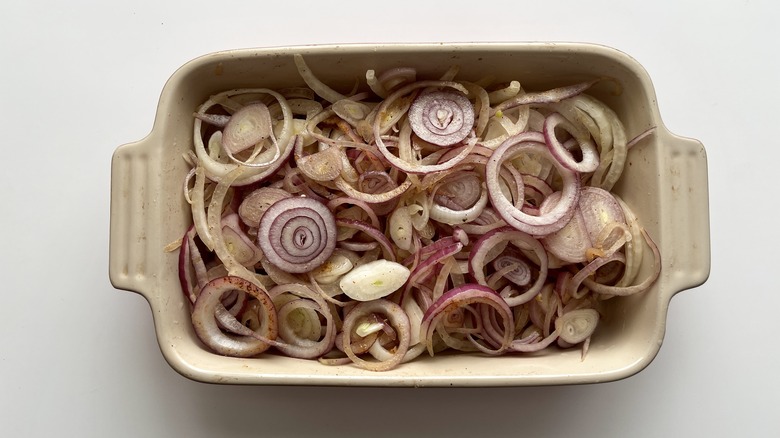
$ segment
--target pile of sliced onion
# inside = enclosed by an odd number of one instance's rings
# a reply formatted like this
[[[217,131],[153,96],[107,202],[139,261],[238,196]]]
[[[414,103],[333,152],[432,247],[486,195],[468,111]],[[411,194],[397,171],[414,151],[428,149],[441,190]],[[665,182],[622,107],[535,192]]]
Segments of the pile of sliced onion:
[[[592,336],[597,336],[603,300],[647,291],[660,276],[660,251],[627,203],[609,191],[621,174],[628,149],[647,135],[628,141],[622,124],[612,109],[586,93],[596,80],[545,90],[525,91],[517,81],[491,84],[458,79],[455,67],[434,78],[420,79],[412,66],[366,72],[366,84],[349,93],[336,90],[318,78],[316,67],[295,56],[303,87],[275,90],[259,88],[230,90],[211,97],[194,114],[194,148],[185,158],[192,167],[184,183],[186,201],[191,205],[193,224],[183,235],[179,256],[179,277],[185,297],[192,305],[192,321],[196,335],[215,354],[242,357],[279,354],[335,365],[351,364],[373,371],[389,370],[428,352],[431,356],[447,350],[486,355],[522,354],[581,346],[583,359]]]

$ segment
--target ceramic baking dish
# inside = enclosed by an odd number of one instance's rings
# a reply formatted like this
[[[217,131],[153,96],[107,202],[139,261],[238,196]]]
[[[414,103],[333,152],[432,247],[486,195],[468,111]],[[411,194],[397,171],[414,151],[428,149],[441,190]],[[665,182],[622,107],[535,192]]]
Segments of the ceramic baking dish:
[[[507,386],[568,384],[613,381],[638,373],[652,361],[662,344],[669,302],[676,293],[702,284],[709,276],[710,256],[706,154],[701,142],[672,134],[663,126],[650,77],[634,59],[619,51],[598,45],[563,43],[421,44],[338,45],[236,50],[210,54],[191,61],[174,73],[163,89],[153,129],[145,139],[117,148],[112,163],[109,277],[114,287],[139,293],[150,303],[160,348],[166,360],[179,373],[194,380],[213,383],[380,386]],[[293,359],[270,354],[251,359],[229,358],[210,353],[198,340],[189,321],[189,305],[181,291],[177,275],[177,254],[164,252],[164,247],[181,236],[191,222],[188,206],[182,195],[182,181],[188,169],[181,155],[192,146],[193,110],[211,95],[229,89],[247,87],[278,88],[303,85],[293,63],[293,53],[301,53],[323,81],[337,88],[350,89],[366,70],[405,66],[417,67],[420,77],[437,77],[450,65],[460,65],[459,77],[473,80],[492,74],[498,81],[518,79],[526,90],[539,90],[594,78],[607,78],[588,92],[608,103],[620,116],[630,137],[656,125],[656,134],[630,151],[625,172],[615,191],[631,205],[660,248],[663,260],[662,276],[652,289],[640,295],[610,300],[607,312],[593,338],[587,358],[581,361],[579,349],[551,351],[529,356],[484,357],[477,355],[424,356],[386,372],[370,372],[354,366],[325,366],[316,361]],[[650,269],[646,256],[640,277]]]

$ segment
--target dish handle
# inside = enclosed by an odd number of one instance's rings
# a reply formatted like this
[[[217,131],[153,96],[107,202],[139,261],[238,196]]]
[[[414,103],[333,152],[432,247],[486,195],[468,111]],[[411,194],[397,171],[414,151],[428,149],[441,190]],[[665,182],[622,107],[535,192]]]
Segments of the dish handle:
[[[148,137],[140,141],[118,147],[112,156],[111,179],[110,222],[109,279],[115,288],[139,293],[148,300],[153,289],[152,280],[154,276],[150,274],[149,269],[155,259],[154,255],[149,253],[149,242],[154,240],[147,234],[153,230],[147,225],[155,204],[151,198],[154,194],[150,192],[150,151],[151,139]]]
[[[665,229],[664,234],[675,246],[675,251],[671,252],[672,256],[664,260],[664,269],[668,270],[673,290],[677,292],[699,286],[708,279],[710,271],[710,233],[707,158],[703,144],[698,140],[682,137],[669,133],[667,144],[670,152],[662,172],[666,172],[665,179],[669,183],[664,185],[666,204],[670,208],[662,214],[662,225]]]

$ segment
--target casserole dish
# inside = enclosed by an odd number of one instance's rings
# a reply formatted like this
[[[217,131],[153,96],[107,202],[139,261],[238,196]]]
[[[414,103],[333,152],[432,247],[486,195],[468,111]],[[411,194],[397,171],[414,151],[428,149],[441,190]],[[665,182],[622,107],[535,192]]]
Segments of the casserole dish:
[[[207,55],[185,64],[169,79],[162,92],[153,129],[145,139],[118,147],[112,159],[110,251],[109,277],[115,288],[137,292],[149,300],[159,344],[166,361],[179,373],[194,380],[213,383],[390,386],[507,386],[594,383],[622,379],[638,372],[652,362],[664,339],[667,308],[674,293],[703,284],[709,274],[709,227],[706,156],[701,142],[672,134],[662,124],[649,74],[633,59],[619,51],[601,46],[575,43],[510,43],[502,44],[404,44],[317,46],[234,50]],[[219,356],[206,349],[196,336],[189,319],[189,303],[179,287],[176,253],[164,252],[165,246],[180,238],[192,221],[188,204],[182,195],[182,181],[189,169],[181,156],[192,147],[193,111],[211,95],[228,89],[258,87],[276,89],[303,85],[292,58],[301,53],[323,81],[337,88],[349,89],[367,70],[413,65],[422,77],[434,77],[452,64],[460,67],[459,77],[472,80],[490,74],[501,80],[518,79],[526,90],[540,90],[597,78],[605,78],[587,92],[612,107],[633,136],[655,126],[655,134],[629,152],[624,174],[614,189],[633,209],[659,247],[662,259],[661,276],[651,289],[641,294],[610,300],[585,360],[581,360],[580,351],[554,349],[534,355],[490,357],[472,354],[424,356],[386,372],[367,371],[351,365],[333,366],[270,354],[248,359]],[[639,277],[650,270],[651,262],[645,259]]]

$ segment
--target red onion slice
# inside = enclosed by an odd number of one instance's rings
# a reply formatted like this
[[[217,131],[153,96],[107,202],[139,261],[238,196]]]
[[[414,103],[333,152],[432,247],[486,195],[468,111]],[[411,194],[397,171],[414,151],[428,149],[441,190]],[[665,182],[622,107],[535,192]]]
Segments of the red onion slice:
[[[356,229],[365,233],[376,240],[381,246],[384,258],[390,261],[396,261],[396,256],[392,244],[386,236],[378,229],[365,222],[357,220],[338,218],[335,222],[340,226]]]
[[[178,260],[180,285],[185,296],[194,304],[200,291],[208,280],[205,265],[196,244],[195,239],[196,234],[194,226],[191,226],[182,238]],[[193,284],[193,275],[197,284]]]
[[[310,155],[303,155],[302,144],[295,148],[294,156],[297,167],[304,175],[313,180],[319,182],[332,181],[342,174],[343,164],[339,148],[335,146],[331,146],[326,149]]]
[[[604,242],[599,241],[602,230],[610,224],[616,222],[625,225],[625,217],[620,206],[612,194],[602,189],[591,187],[584,187],[581,191],[575,210],[569,222],[559,230],[546,236],[541,239],[547,250],[563,261],[574,263],[588,262],[589,249],[603,249]],[[539,209],[542,214],[547,213],[558,200],[560,193],[554,193],[545,200]]]
[[[280,331],[284,326],[287,343],[275,342],[274,347],[281,352],[289,356],[306,359],[311,359],[321,357],[333,348],[336,337],[336,329],[333,317],[326,303],[315,293],[310,291],[305,285],[283,285],[292,288],[292,293],[309,298],[311,300],[298,299],[282,306],[279,313]],[[325,332],[319,340],[312,340],[299,337],[281,322],[283,317],[285,319],[294,309],[321,313],[325,320]],[[319,317],[312,315],[309,324],[320,324]]]
[[[415,162],[413,163],[407,161],[392,154],[389,150],[382,137],[383,117],[376,117],[372,127],[374,139],[378,148],[384,157],[395,167],[407,173],[419,174],[446,170],[452,168],[464,159],[476,145],[476,141],[466,142],[466,145],[459,154],[444,163],[428,165],[423,165]],[[397,90],[380,104],[376,109],[378,114],[382,115],[389,111],[393,103],[403,96],[412,92],[420,88],[431,87],[447,87],[466,92],[465,88],[461,85],[454,82],[438,81],[419,81],[403,87]]]
[[[409,348],[411,335],[411,325],[408,317],[401,307],[391,301],[382,299],[372,301],[362,302],[355,306],[345,317],[342,328],[342,332],[351,336],[355,328],[356,323],[366,317],[376,313],[386,316],[391,326],[395,328],[398,338],[393,356],[383,361],[377,362],[367,361],[358,357],[352,349],[352,341],[346,334],[343,344],[345,354],[356,364],[370,371],[385,371],[393,368],[401,362]]]
[[[361,200],[367,203],[376,204],[381,204],[392,201],[407,191],[412,185],[412,181],[407,178],[404,182],[393,189],[382,193],[365,193],[355,188],[343,179],[340,177],[335,180],[336,187],[341,190],[350,197]]]
[[[491,354],[501,354],[508,349],[514,336],[514,326],[513,313],[505,301],[494,291],[488,287],[476,284],[465,284],[459,287],[449,290],[438,299],[426,310],[421,324],[420,335],[425,341],[429,354],[434,355],[432,340],[433,333],[448,313],[456,309],[475,304],[485,304],[495,309],[501,316],[503,321],[504,333],[499,347],[495,350],[490,350],[473,340],[474,346],[485,352]]]
[[[280,200],[267,209],[260,222],[258,232],[258,242],[268,260],[273,264],[283,270],[292,273],[301,273],[310,271],[318,267],[328,259],[336,247],[336,221],[330,210],[323,204],[313,199],[304,197],[295,197]]]
[[[452,209],[461,210],[474,205],[481,196],[483,187],[481,181],[481,176],[474,171],[456,171],[454,170],[448,174],[435,174],[430,176],[440,178],[440,182],[432,189],[435,191],[433,198],[436,203],[442,206]],[[423,180],[423,184],[433,184],[433,181],[429,182],[427,177]]]
[[[519,258],[509,255],[501,255],[493,261],[493,265],[496,272],[502,272],[502,276],[513,283],[519,286],[525,286],[529,284],[532,277],[530,268],[527,263]]]
[[[599,155],[594,144],[588,135],[584,133],[558,113],[552,113],[545,119],[543,131],[546,143],[552,155],[567,168],[578,172],[587,173],[595,171],[599,165]],[[556,130],[563,130],[573,136],[576,141],[576,147],[580,149],[582,156],[581,160],[576,161],[572,153],[559,139]]]
[[[430,210],[430,218],[441,223],[452,225],[459,225],[471,222],[481,215],[488,202],[488,194],[484,183],[481,187],[479,198],[472,204],[464,208],[453,209],[441,205],[437,203],[432,204]]]
[[[522,105],[544,104],[555,103],[579,95],[585,91],[598,81],[598,79],[576,84],[548,90],[541,92],[531,92],[519,95],[511,99],[505,101],[493,108],[491,115]]]
[[[217,114],[203,113],[199,113],[194,113],[194,117],[200,120],[209,124],[220,128],[224,128],[230,120],[231,117],[227,115]]]
[[[272,135],[272,123],[270,113],[265,105],[261,103],[255,103],[244,107],[232,115],[224,128],[222,140],[222,147],[231,153],[236,154],[256,144]]]
[[[276,136],[277,140],[273,160],[263,163],[258,163],[257,158],[248,163],[224,163],[217,160],[207,151],[203,142],[203,121],[196,116],[193,128],[194,148],[199,163],[203,168],[207,177],[213,180],[218,180],[240,167],[244,168],[241,178],[235,181],[234,186],[240,186],[263,180],[277,171],[291,155],[294,141],[295,136],[293,132],[293,115],[285,98],[275,91],[261,88],[255,89],[236,89],[217,94],[201,105],[196,114],[203,114],[211,108],[217,105],[226,105],[230,102],[235,103],[232,99],[243,96],[263,94],[272,96],[277,102],[282,114],[281,130]],[[231,111],[238,111],[241,107],[237,107]],[[218,131],[215,135],[222,134]],[[278,121],[275,129],[279,126]]]
[[[650,237],[646,230],[642,229],[641,232],[647,244],[650,248],[653,254],[653,266],[650,275],[640,283],[632,286],[619,287],[599,284],[592,280],[587,278],[582,281],[593,292],[606,295],[621,296],[627,296],[643,292],[648,289],[656,282],[660,275],[661,267],[661,259],[659,250],[656,244]]]
[[[221,305],[221,298],[224,294],[233,290],[243,291],[257,299],[260,303],[263,311],[262,320],[266,322],[258,336],[274,341],[278,333],[275,307],[267,293],[250,282],[239,277],[225,276],[211,281],[205,286],[196,300],[192,315],[193,326],[196,334],[204,343],[215,352],[219,354],[236,357],[252,357],[265,351],[269,348],[270,344],[249,336],[236,336],[223,333],[220,329],[215,314]]]
[[[298,54],[294,54],[293,57],[296,67],[301,77],[312,90],[319,96],[329,102],[333,103],[345,98],[345,96],[326,85],[313,73],[304,60],[302,55]]]
[[[508,225],[532,235],[546,235],[563,228],[571,217],[578,200],[581,182],[577,173],[566,168],[551,156],[544,142],[542,134],[533,132],[525,132],[507,140],[496,150],[489,160],[486,169],[486,178],[489,195],[494,207]],[[563,182],[563,189],[560,200],[545,214],[538,216],[532,216],[523,212],[507,199],[499,183],[499,172],[504,163],[513,159],[523,153],[534,153],[548,157],[559,173]],[[522,206],[522,200],[516,203]]]
[[[548,267],[548,260],[547,253],[542,245],[538,240],[523,232],[506,227],[490,231],[475,242],[469,256],[469,273],[480,285],[487,286],[488,282],[485,273],[485,265],[490,262],[487,257],[491,252],[495,252],[495,248],[506,242],[511,242],[521,250],[532,251],[539,261],[539,272],[536,280],[533,285],[519,295],[504,298],[511,307],[523,304],[534,298],[542,289],[547,279]]]
[[[441,146],[451,146],[459,143],[466,138],[474,126],[475,118],[473,106],[464,94],[449,90],[431,92],[418,96],[412,104],[409,110],[408,116],[413,130],[416,135],[427,142]]]

